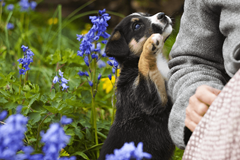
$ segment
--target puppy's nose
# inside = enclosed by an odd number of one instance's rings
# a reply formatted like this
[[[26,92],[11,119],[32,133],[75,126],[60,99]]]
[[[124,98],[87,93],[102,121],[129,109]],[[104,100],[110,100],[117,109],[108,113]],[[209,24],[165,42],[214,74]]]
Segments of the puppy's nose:
[[[166,13],[162,12],[157,15],[157,19],[159,19],[160,20],[165,18],[165,14]]]

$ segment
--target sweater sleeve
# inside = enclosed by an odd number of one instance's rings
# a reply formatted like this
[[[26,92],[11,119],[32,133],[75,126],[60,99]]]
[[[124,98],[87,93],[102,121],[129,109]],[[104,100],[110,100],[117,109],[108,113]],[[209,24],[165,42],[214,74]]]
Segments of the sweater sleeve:
[[[211,86],[218,89],[222,89],[227,80],[227,75],[224,68],[224,62],[222,54],[222,47],[224,42],[225,36],[222,35],[219,29],[220,15],[221,8],[214,8],[217,10],[213,11],[209,6],[206,6],[205,2],[206,0],[185,0],[183,17],[181,19],[180,29],[174,45],[170,53],[171,59],[169,62],[169,67],[170,69],[168,87],[174,104],[171,111],[168,125],[170,134],[175,144],[181,149],[185,149],[186,144],[184,142],[189,139],[190,133],[185,127],[185,110],[188,104],[190,98],[195,92],[198,87],[203,84]],[[187,131],[189,133],[183,133]]]

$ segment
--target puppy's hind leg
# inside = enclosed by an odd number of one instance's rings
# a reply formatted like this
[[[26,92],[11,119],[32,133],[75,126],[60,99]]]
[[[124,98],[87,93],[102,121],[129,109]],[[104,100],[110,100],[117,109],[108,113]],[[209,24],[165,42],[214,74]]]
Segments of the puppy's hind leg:
[[[162,50],[164,43],[163,37],[159,34],[152,34],[147,40],[144,45],[143,50],[141,54],[138,66],[139,70],[139,74],[142,74],[137,78],[141,78],[142,75],[147,81],[151,80],[155,85],[158,91],[159,95],[161,99],[162,104],[165,105],[167,102],[167,94],[165,86],[165,82],[164,78],[161,74],[157,67],[157,54],[162,51]]]

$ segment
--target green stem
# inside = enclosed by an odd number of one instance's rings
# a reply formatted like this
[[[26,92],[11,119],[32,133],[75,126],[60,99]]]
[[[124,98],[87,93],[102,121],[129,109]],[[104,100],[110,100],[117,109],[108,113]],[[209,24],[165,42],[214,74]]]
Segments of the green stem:
[[[22,73],[20,76],[20,81],[19,92],[19,96],[21,94],[21,90],[22,82]]]
[[[62,26],[62,11],[61,13],[62,6],[60,5],[58,5],[58,22],[59,20],[58,27],[58,49],[60,52],[61,40]]]
[[[115,117],[115,111],[116,105],[115,107],[116,103],[116,93],[115,95],[116,87],[116,82],[118,77],[117,76],[117,71],[116,69],[115,76],[115,83],[113,84],[112,97],[111,104],[112,102],[112,111],[111,124],[113,124]]]
[[[10,45],[9,44],[8,33],[7,24],[8,24],[13,12],[11,11],[8,16],[7,19],[5,29],[6,43],[8,54],[9,54]]]
[[[28,72],[27,70],[24,80],[24,86],[25,86],[28,76]]]
[[[2,11],[2,6],[3,0],[0,4],[0,25],[1,23]]]

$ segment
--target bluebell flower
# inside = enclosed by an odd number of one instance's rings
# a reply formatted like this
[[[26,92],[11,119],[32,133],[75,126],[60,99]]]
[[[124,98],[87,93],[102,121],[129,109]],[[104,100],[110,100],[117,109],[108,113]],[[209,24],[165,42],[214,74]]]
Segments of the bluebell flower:
[[[89,66],[89,60],[87,56],[85,56],[84,59],[85,64],[88,66]]]
[[[2,7],[6,6],[5,5],[5,2],[2,2]]]
[[[102,60],[100,58],[97,62],[98,67],[101,68],[106,67],[106,63]]]
[[[109,73],[108,77],[111,82],[112,77],[111,73],[110,75]]]
[[[35,9],[37,5],[38,4],[34,1],[31,1],[30,4],[31,9],[34,10],[35,10]]]
[[[2,111],[0,114],[0,121],[1,121],[6,118],[7,114],[7,111]]]
[[[89,85],[92,87],[93,86],[93,82],[92,81],[88,81]]]
[[[67,136],[64,132],[63,128],[58,123],[54,123],[52,124],[51,124],[49,129],[48,129],[46,133],[42,132],[41,131],[41,135],[42,137],[41,142],[45,143],[45,144],[42,149],[42,150],[44,153],[45,154],[44,159],[55,160],[57,160],[59,155],[60,150],[65,147],[68,142],[69,142],[70,136]]]
[[[62,88],[62,92],[64,90],[66,90],[70,87],[65,84],[67,83],[63,83],[61,84]]]
[[[84,76],[86,74],[84,72],[80,71],[78,73],[79,76]]]
[[[62,87],[62,91],[67,89],[70,87],[68,86],[67,85],[67,84],[69,80],[68,80],[63,77],[63,73],[60,69],[59,72],[60,79],[57,75],[56,75],[53,80],[53,82],[54,84],[58,82],[61,86]]]
[[[108,13],[107,15],[105,8],[104,10],[100,10],[98,16],[89,16],[89,18],[91,21],[93,25],[89,32],[83,36],[81,35],[77,35],[77,40],[80,41],[81,41],[80,48],[79,46],[80,51],[77,52],[77,55],[81,56],[91,54],[91,56],[89,58],[95,59],[93,58],[98,59],[98,54],[96,54],[101,52],[101,44],[99,43],[98,42],[95,49],[94,41],[98,41],[100,37],[103,37],[104,39],[109,38],[110,35],[106,33],[107,25],[108,27],[107,21],[111,18]],[[91,61],[91,59],[89,61],[88,57],[86,56],[84,58],[84,60],[87,66],[89,66],[89,64]],[[107,41],[103,41],[104,44]],[[96,53],[90,54],[92,53],[90,52],[94,52]],[[105,57],[105,54],[104,55]]]
[[[107,61],[107,65],[108,63],[110,66],[114,66],[113,65],[111,61]]]
[[[23,45],[21,47],[24,53],[28,48],[28,47]]]
[[[57,76],[55,76],[53,80],[54,85],[55,83],[59,82],[59,77]]]
[[[102,75],[99,73],[98,78],[98,82],[100,80]]]
[[[22,58],[18,59],[18,61],[22,66],[24,68],[20,68],[19,70],[19,74],[21,74],[25,75],[26,71],[30,70],[29,66],[31,62],[32,64],[33,60],[33,56],[34,54],[30,49],[29,50],[27,46],[22,45],[21,47],[24,53],[24,58]]]
[[[13,4],[9,4],[7,7],[7,10],[12,11],[14,9],[14,5]]]
[[[106,62],[111,66],[112,66],[112,73],[115,74],[115,71],[119,68],[119,64],[118,63],[115,59],[114,57],[109,57],[109,61]]]
[[[116,149],[114,150],[114,154],[106,155],[106,160],[128,160],[133,159],[140,160],[144,158],[149,159],[152,157],[151,154],[145,152],[144,153],[142,148],[143,146],[142,142],[139,143],[137,147],[137,149],[135,146],[133,142],[129,142],[131,143],[125,143],[122,148],[118,149]]]
[[[60,121],[60,123],[64,125],[72,123],[72,119],[70,118],[66,118],[68,117],[64,115],[64,117],[63,115]]]
[[[25,138],[24,134],[26,131],[27,130],[26,125],[28,120],[27,119],[27,118],[22,115],[18,113],[17,114],[9,116],[5,122],[7,122],[5,124],[0,126],[0,159],[14,159],[14,157],[18,151],[23,149],[24,147],[23,139]]]
[[[100,41],[104,44],[107,44],[108,41],[106,40]]]
[[[85,71],[84,73],[88,78],[89,76],[89,75],[87,71]]]
[[[8,23],[7,25],[7,29],[10,30],[10,29],[14,29],[14,25],[12,23]]]
[[[30,4],[28,2],[28,0],[20,0],[19,4],[21,8],[21,11],[28,11],[28,8],[29,10]]]
[[[116,69],[113,67],[112,69],[112,73],[115,74]]]

